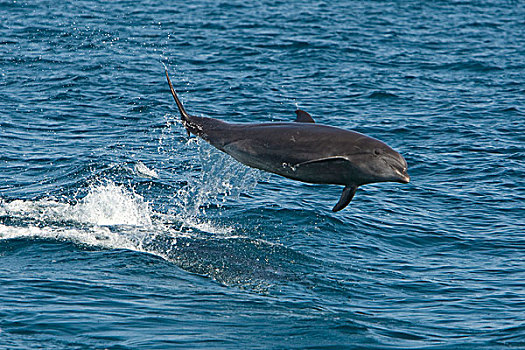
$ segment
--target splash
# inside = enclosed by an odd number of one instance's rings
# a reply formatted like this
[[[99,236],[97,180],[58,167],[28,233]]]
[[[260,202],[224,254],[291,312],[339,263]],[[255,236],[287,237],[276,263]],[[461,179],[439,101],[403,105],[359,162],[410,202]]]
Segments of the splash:
[[[287,264],[281,257],[291,253],[280,246],[256,239],[251,239],[235,234],[234,228],[220,225],[209,219],[198,216],[173,215],[155,212],[150,205],[143,197],[125,186],[106,181],[91,185],[85,197],[73,203],[62,202],[51,198],[36,200],[21,200],[7,201],[0,199],[0,240],[21,238],[58,240],[107,249],[126,249],[151,254],[171,262],[188,271],[205,275],[224,285],[234,285],[258,291],[264,291],[277,279],[288,278],[283,267]],[[215,195],[220,191],[232,193],[233,189],[228,179],[222,178],[223,183],[218,188],[211,184],[208,191]],[[191,187],[197,192],[203,187]],[[203,195],[200,200],[210,198]]]
[[[109,182],[109,183],[91,188],[87,196],[82,199],[78,205],[74,206],[71,212],[71,218],[75,221],[97,225],[119,225],[148,226],[152,226],[152,210],[147,202],[145,202],[142,196],[119,185]]]
[[[219,209],[238,200],[241,194],[249,192],[254,189],[258,182],[267,175],[255,169],[247,167],[239,163],[232,158],[219,152],[204,142],[197,141],[190,141],[192,144],[196,142],[199,154],[200,164],[200,169],[194,172],[194,176],[188,179],[188,184],[176,191],[176,204],[177,216],[182,221],[196,228],[205,230],[214,229],[215,233],[222,231],[222,233],[230,232],[234,229],[230,227],[219,229],[206,219],[210,209]]]
[[[141,177],[156,179],[159,177],[157,172],[153,169],[148,168],[143,162],[139,161],[135,164],[134,168],[134,172],[138,175],[143,176]]]
[[[9,224],[0,224],[0,239],[21,238],[49,238],[69,240],[79,243],[110,248],[117,248],[137,250],[142,250],[143,243],[149,231],[154,225],[152,218],[154,213],[149,204],[144,201],[143,197],[121,185],[117,185],[111,182],[91,186],[87,195],[76,203],[66,203],[47,198],[34,201],[28,200],[0,201],[0,216],[9,219]]]
[[[89,187],[87,195],[80,200],[69,203],[50,198],[35,200],[20,200],[6,201],[0,198],[0,231],[0,239],[21,238],[48,238],[68,240],[87,245],[143,251],[163,256],[165,252],[161,250],[151,250],[145,247],[159,235],[170,236],[175,243],[177,237],[185,237],[203,234],[232,234],[234,227],[214,223],[212,219],[195,215],[190,215],[180,207],[176,213],[161,213],[154,211],[150,204],[139,194],[123,185],[116,184],[109,180],[100,180]],[[191,202],[190,197],[195,196],[200,203],[207,201],[202,187],[187,186],[179,191],[179,200],[185,203]],[[205,193],[209,194],[213,192],[209,189]]]
[[[185,175],[183,179],[186,183],[173,194],[173,206],[168,212],[184,225],[180,229],[188,228],[215,234],[228,234],[234,231],[234,227],[220,225],[211,217],[226,205],[234,203],[242,193],[250,192],[260,180],[267,179],[269,175],[255,169],[242,165],[231,157],[220,152],[194,136],[181,143],[185,138],[181,138],[180,128],[173,126],[180,123],[180,119],[173,119],[165,115],[165,126],[159,139],[157,151],[163,155],[162,167],[183,169]],[[194,156],[197,151],[198,157]]]
[[[76,204],[63,203],[52,199],[43,199],[35,201],[25,200],[15,200],[10,202],[0,201],[0,214],[16,218],[36,220],[48,222],[70,222],[102,226],[117,225],[152,226],[152,211],[148,203],[143,201],[143,197],[132,191],[108,181],[106,184],[100,184],[91,187],[87,195]]]

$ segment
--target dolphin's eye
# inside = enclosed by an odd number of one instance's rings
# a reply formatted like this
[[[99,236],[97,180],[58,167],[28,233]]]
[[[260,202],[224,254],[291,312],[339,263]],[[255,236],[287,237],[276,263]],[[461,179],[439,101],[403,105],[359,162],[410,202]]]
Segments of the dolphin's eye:
[[[373,149],[375,150],[373,151],[376,156],[377,154],[377,156],[382,154],[382,153],[381,149],[375,148],[377,149]]]

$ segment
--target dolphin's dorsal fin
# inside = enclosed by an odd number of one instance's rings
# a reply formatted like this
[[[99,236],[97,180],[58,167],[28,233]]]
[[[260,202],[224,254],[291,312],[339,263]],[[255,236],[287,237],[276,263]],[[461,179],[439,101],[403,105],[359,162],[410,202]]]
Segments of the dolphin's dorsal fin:
[[[334,212],[336,212],[343,209],[350,203],[356,192],[357,188],[357,186],[346,186],[343,190],[343,191],[339,200],[332,210]]]
[[[296,122],[315,123],[315,122],[311,116],[306,112],[302,110],[299,109],[295,111],[297,117],[295,121]]]

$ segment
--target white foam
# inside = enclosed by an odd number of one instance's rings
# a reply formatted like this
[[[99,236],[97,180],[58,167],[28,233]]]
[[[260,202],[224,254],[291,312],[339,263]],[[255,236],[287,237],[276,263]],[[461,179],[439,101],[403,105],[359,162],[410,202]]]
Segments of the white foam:
[[[214,234],[226,235],[230,234],[235,231],[234,227],[226,225],[221,225],[210,221],[206,219],[201,219],[197,217],[186,216],[181,214],[176,217],[183,223],[183,227],[187,227],[195,229],[199,231]]]
[[[144,201],[143,197],[133,191],[128,190],[121,185],[117,185],[111,182],[104,185],[91,188],[87,196],[83,198],[71,213],[71,218],[75,221],[97,225],[121,225],[144,226],[152,226],[152,221],[151,217],[153,212],[148,203]]]
[[[155,170],[151,169],[148,168],[143,162],[139,161],[135,164],[134,169],[135,173],[141,176],[149,178],[153,178],[157,179],[158,178],[158,174]]]
[[[76,204],[65,203],[50,199],[43,199],[35,201],[27,200],[15,200],[10,202],[0,201],[0,214],[12,217],[44,221],[71,221],[79,223],[103,226],[114,225],[152,226],[151,217],[153,213],[148,203],[144,201],[142,196],[119,185],[109,182],[105,184],[91,187],[87,195]]]
[[[142,196],[122,185],[118,185],[110,181],[105,181],[90,187],[87,195],[76,203],[67,203],[48,198],[37,200],[20,200],[6,201],[0,198],[0,215],[10,218],[11,225],[0,224],[0,239],[25,238],[42,238],[63,239],[89,245],[143,251],[163,256],[165,252],[149,251],[144,249],[144,244],[153,239],[155,235],[162,234],[168,235],[173,238],[197,234],[204,232],[214,234],[227,234],[233,232],[232,227],[218,225],[207,219],[179,213],[171,214],[164,214],[155,212]],[[180,222],[180,227],[194,229],[200,232],[184,230],[184,232],[173,228],[173,222]]]
[[[0,224],[0,239],[29,238],[36,238],[64,240],[92,246],[97,246],[105,248],[111,248],[126,249],[138,251],[145,251],[141,248],[141,244],[137,244],[137,241],[118,232],[114,232],[107,227],[103,227],[99,226],[87,228],[74,228],[50,226],[42,227],[38,227],[33,225],[25,226],[9,226]]]
[[[103,184],[93,185],[86,196],[77,203],[71,204],[57,201],[52,199],[30,200],[16,200],[9,202],[0,199],[0,215],[9,217],[14,223],[10,225],[0,224],[0,239],[21,238],[45,238],[64,239],[84,244],[123,249],[142,250],[142,243],[153,226],[152,217],[154,213],[149,204],[144,201],[143,197],[121,185],[110,182]]]

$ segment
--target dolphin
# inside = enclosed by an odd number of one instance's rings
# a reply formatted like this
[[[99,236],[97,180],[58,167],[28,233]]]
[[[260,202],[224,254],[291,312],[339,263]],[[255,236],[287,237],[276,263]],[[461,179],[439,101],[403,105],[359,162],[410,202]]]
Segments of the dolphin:
[[[174,89],[166,71],[166,77],[172,94],[182,118],[182,122],[189,135],[193,134],[203,139],[218,149],[228,154],[238,161],[248,166],[303,182],[318,184],[332,184],[345,186],[340,198],[332,210],[336,212],[345,208],[353,198],[359,186],[380,182],[391,182],[408,183],[410,178],[407,172],[407,164],[403,156],[381,141],[359,133],[330,126],[317,124],[309,114],[302,110],[295,110],[297,116],[294,122],[263,123],[251,124],[228,123],[214,118],[191,116],[185,110]]]

